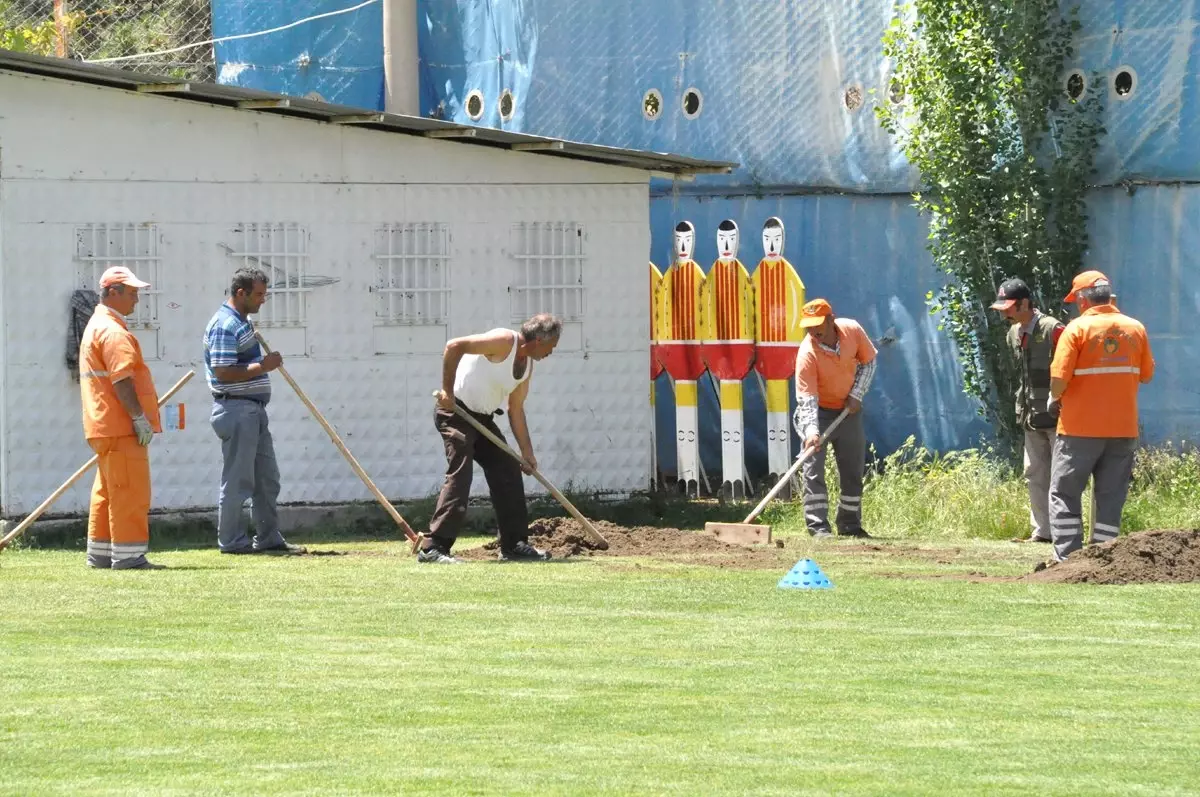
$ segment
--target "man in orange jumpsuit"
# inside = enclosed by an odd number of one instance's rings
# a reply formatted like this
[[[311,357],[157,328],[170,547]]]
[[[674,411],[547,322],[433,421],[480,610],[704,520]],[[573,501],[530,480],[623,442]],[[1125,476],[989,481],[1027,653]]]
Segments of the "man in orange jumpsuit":
[[[104,272],[100,280],[100,300],[81,338],[79,362],[84,434],[90,447],[97,453],[99,467],[91,497],[88,528],[87,565],[97,568],[126,569],[157,569],[146,558],[149,536],[148,517],[151,501],[150,467],[147,447],[155,432],[161,432],[156,390],[136,338],[128,329],[125,319],[137,306],[139,289],[150,286],[124,267],[113,267]]]
[[[1151,382],[1155,366],[1145,328],[1139,321],[1121,313],[1113,302],[1113,287],[1100,271],[1087,271],[1076,276],[1065,302],[1078,302],[1081,315],[1069,323],[1060,338],[1051,367],[1050,406],[1062,402],[1052,464],[1050,496],[1051,524],[1055,559],[1061,561],[1083,546],[1081,497],[1089,477],[1094,480],[1095,510],[1092,541],[1096,545],[1118,537],[1123,507],[1131,480],[1138,433],[1137,396],[1140,384]]]

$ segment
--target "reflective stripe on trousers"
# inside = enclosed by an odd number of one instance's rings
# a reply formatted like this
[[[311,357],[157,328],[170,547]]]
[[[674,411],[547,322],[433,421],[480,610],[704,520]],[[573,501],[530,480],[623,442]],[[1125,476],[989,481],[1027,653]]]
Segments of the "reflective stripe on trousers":
[[[148,514],[151,503],[151,484],[148,448],[138,444],[136,436],[127,436],[89,439],[88,443],[98,456],[98,468],[90,500],[88,530],[88,562],[94,566],[120,568],[139,564],[147,552],[149,539]]]
[[[1093,479],[1096,506],[1094,522],[1093,543],[1101,543],[1115,539],[1119,532],[1122,512],[1131,480],[1136,443],[1136,438],[1095,438],[1059,435],[1055,443],[1050,495],[1051,525],[1056,559],[1061,560],[1082,547],[1083,538],[1082,519],[1082,495],[1089,479]]]
[[[806,496],[804,500],[806,525],[811,534],[829,533],[828,510],[828,492],[825,477],[826,448],[832,446],[838,471],[841,493],[837,516],[837,528],[844,533],[861,531],[861,499],[865,466],[866,443],[861,412],[846,416],[824,446],[806,459],[802,468]],[[825,431],[841,412],[820,408],[818,412],[818,425],[821,432]]]

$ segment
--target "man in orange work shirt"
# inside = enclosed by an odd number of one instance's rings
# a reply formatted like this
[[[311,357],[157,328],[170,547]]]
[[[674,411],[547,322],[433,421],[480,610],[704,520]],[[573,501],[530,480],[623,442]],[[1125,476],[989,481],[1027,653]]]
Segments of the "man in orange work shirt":
[[[814,299],[803,306],[800,324],[808,333],[800,347],[796,363],[796,387],[798,403],[794,423],[807,451],[817,448],[820,436],[845,408],[850,412],[829,439],[834,451],[841,488],[837,517],[838,536],[870,537],[861,524],[862,489],[865,467],[866,445],[861,412],[862,398],[869,388],[875,372],[876,349],[858,322],[834,317],[831,306],[825,299]],[[805,488],[805,520],[810,534],[816,537],[831,537],[828,519],[828,496],[825,478],[825,454],[823,448],[809,454],[803,465]]]
[[[1099,544],[1118,537],[1122,512],[1130,483],[1138,432],[1137,396],[1139,385],[1151,381],[1155,366],[1144,325],[1119,311],[1114,304],[1111,282],[1099,271],[1087,271],[1076,276],[1066,302],[1077,302],[1082,315],[1069,323],[1061,337],[1051,367],[1051,404],[1062,402],[1051,476],[1051,525],[1056,559],[1060,561],[1082,546],[1081,497],[1089,477],[1094,478],[1095,512],[1092,543]]]
[[[126,569],[158,569],[146,559],[149,538],[148,517],[151,501],[150,468],[147,448],[155,432],[161,432],[156,390],[136,338],[128,329],[125,319],[137,306],[139,289],[150,286],[124,267],[112,267],[100,277],[101,299],[82,335],[79,360],[84,434],[90,447],[97,453],[99,466],[91,497],[88,526],[87,565],[97,568]]]

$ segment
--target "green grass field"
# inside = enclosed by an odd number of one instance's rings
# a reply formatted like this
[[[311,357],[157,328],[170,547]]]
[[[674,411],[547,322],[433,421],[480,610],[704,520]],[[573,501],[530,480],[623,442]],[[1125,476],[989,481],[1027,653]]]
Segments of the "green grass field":
[[[289,559],[222,557],[210,550],[167,550],[154,556],[171,570],[125,573],[88,571],[79,551],[25,549],[0,555],[0,794],[546,794],[551,793],[1200,794],[1199,585],[1095,587],[896,577],[926,573],[1022,574],[1046,549],[988,541],[926,542],[901,557],[830,542],[812,553],[837,585],[827,592],[779,590],[775,584],[805,548],[787,549],[780,571],[724,570],[643,560],[605,559],[531,565],[417,566],[396,543],[354,542],[325,546],[369,555]]]

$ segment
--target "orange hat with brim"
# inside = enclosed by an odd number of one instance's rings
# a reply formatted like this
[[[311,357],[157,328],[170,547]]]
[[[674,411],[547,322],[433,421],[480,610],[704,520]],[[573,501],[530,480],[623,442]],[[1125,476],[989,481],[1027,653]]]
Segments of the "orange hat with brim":
[[[800,326],[806,328],[819,326],[824,323],[825,317],[832,315],[832,309],[829,303],[823,299],[815,299],[803,305],[802,312],[802,317],[800,321]]]
[[[99,281],[100,288],[103,288],[118,284],[121,284],[137,288],[145,288],[150,287],[150,283],[144,281],[137,278],[129,268],[122,266],[116,266],[108,269],[103,273]]]
[[[1083,290],[1101,285],[1107,285],[1111,284],[1107,277],[1101,271],[1089,270],[1076,275],[1073,281],[1070,293],[1066,296],[1064,301],[1068,303],[1072,303],[1076,301],[1078,292]]]

